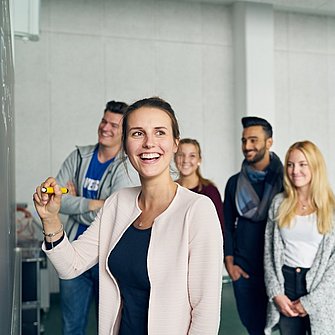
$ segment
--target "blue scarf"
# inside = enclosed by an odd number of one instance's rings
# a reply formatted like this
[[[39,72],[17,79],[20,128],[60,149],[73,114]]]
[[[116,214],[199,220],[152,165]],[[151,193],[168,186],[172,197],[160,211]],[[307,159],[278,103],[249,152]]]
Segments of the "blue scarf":
[[[283,190],[283,166],[279,158],[275,153],[271,152],[270,155],[270,163],[265,171],[256,171],[251,168],[246,160],[243,161],[241,171],[237,181],[236,198],[236,205],[239,215],[256,222],[265,220],[271,203],[274,196]],[[261,201],[259,198],[251,183],[254,182],[261,181],[264,180],[264,191]]]

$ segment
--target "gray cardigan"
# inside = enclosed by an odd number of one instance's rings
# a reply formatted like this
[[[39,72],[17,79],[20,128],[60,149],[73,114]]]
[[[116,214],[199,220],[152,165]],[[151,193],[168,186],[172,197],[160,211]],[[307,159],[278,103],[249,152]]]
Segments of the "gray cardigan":
[[[331,335],[335,334],[335,228],[332,231],[324,236],[319,246],[316,256],[312,265],[306,276],[306,282],[308,294],[300,298],[301,303],[309,315],[311,324],[311,330],[313,335]],[[273,301],[274,297],[280,294],[284,294],[284,280],[282,272],[282,268],[284,259],[284,245],[277,223],[275,219],[278,208],[283,199],[283,194],[279,193],[273,200],[269,212],[265,236],[265,251],[264,255],[265,281],[269,301],[267,315],[267,324],[265,330],[265,335],[270,335],[274,326],[278,323],[280,314]],[[333,215],[333,226],[335,222]]]
[[[74,240],[78,227],[79,223],[90,225],[93,221],[98,211],[89,211],[88,206],[90,199],[83,197],[83,184],[86,174],[88,168],[95,149],[98,145],[80,146],[70,154],[63,163],[56,178],[58,183],[65,186],[68,181],[72,181],[75,185],[78,196],[66,195],[62,197],[61,210],[60,212],[68,216],[65,228],[70,241]],[[98,192],[98,199],[106,200],[113,192],[125,187],[131,187],[139,185],[139,179],[138,174],[134,169],[126,157],[119,153],[105,171],[100,182]]]

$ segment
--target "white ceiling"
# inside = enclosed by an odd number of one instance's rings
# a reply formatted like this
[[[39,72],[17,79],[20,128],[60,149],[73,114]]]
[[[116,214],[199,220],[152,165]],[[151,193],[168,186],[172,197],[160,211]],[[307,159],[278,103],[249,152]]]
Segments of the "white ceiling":
[[[284,10],[296,12],[300,12],[313,14],[324,15],[335,16],[335,0],[184,0],[191,2],[198,2],[218,4],[228,5],[232,4],[236,2],[244,2],[263,3],[272,4],[276,10]]]

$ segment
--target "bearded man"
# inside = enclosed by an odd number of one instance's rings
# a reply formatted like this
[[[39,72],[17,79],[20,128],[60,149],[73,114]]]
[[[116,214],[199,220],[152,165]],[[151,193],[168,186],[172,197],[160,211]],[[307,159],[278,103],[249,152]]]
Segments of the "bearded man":
[[[240,172],[230,177],[225,188],[224,209],[224,220],[225,224],[224,237],[225,266],[229,275],[232,280],[237,308],[241,321],[250,335],[264,335],[266,319],[267,298],[264,281],[264,268],[263,264],[264,246],[264,236],[268,210],[274,196],[283,190],[283,166],[277,155],[269,150],[273,143],[272,134],[272,127],[267,120],[257,117],[251,116],[242,118],[243,131],[242,136],[242,151],[245,158]]]

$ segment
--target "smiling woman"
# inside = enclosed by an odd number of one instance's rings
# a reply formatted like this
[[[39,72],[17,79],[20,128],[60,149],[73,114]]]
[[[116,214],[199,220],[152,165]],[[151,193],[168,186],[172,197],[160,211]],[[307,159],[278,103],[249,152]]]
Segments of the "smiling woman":
[[[212,181],[203,177],[200,171],[200,167],[202,159],[200,144],[196,139],[185,138],[180,140],[177,153],[175,155],[175,160],[176,166],[179,172],[179,178],[176,182],[194,192],[208,196],[213,202],[216,208],[221,225],[222,233],[224,230],[223,207],[221,196],[219,191]]]
[[[132,164],[138,172],[144,183],[147,177],[161,178],[164,174],[170,180],[169,167],[174,154],[177,150],[179,139],[173,136],[172,122],[170,116],[164,111],[160,109],[148,106],[144,106],[133,111],[126,119],[125,124],[127,135],[125,145],[126,152]],[[176,185],[171,183],[172,188],[175,189]]]
[[[265,237],[265,281],[270,302],[268,310],[267,326],[264,333],[270,335],[273,327],[278,323],[281,335],[296,334],[330,334],[334,333],[335,311],[334,295],[335,287],[334,281],[335,269],[334,261],[335,245],[335,220],[334,216],[335,198],[328,181],[325,161],[318,147],[310,141],[300,141],[291,145],[286,154],[284,170],[284,192],[277,195],[274,199],[270,208]],[[327,303],[323,300],[328,296]]]
[[[44,229],[47,233],[43,248],[54,265],[61,277],[65,279],[75,277],[96,263],[99,264],[100,297],[99,302],[99,334],[145,335],[150,334],[178,334],[182,335],[203,334],[213,335],[219,332],[223,254],[223,245],[219,222],[214,205],[208,197],[190,191],[174,182],[169,172],[170,163],[177,150],[179,139],[179,127],[173,110],[167,102],[157,97],[137,101],[127,109],[123,119],[122,137],[124,150],[140,176],[141,186],[120,190],[108,198],[92,224],[78,240],[71,244],[63,233],[53,236],[54,240],[50,243],[49,232],[58,231],[60,224],[58,214],[62,193],[54,178],[49,178],[38,187],[34,196],[35,206],[42,220]],[[55,193],[51,195],[41,193],[41,187],[53,186]]]

